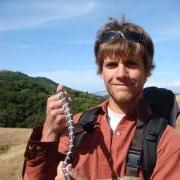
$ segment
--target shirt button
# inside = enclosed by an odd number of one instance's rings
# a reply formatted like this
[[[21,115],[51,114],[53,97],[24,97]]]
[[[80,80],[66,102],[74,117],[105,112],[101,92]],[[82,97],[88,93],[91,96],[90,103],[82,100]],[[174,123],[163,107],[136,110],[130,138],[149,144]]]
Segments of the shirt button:
[[[36,150],[41,150],[43,148],[40,146],[35,147],[38,149]]]
[[[33,150],[33,146],[31,145],[29,145],[28,148],[29,150]]]
[[[116,135],[121,135],[120,131],[118,131],[117,130]]]

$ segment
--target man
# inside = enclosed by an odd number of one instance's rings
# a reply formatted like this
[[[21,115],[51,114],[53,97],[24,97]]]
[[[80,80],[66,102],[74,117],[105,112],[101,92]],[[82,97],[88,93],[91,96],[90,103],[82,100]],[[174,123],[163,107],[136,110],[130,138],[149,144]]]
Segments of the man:
[[[151,110],[148,105],[146,109],[142,107],[143,99],[142,93],[144,84],[150,75],[153,68],[153,60],[154,48],[153,43],[149,35],[139,26],[131,23],[124,22],[120,22],[114,19],[110,19],[110,21],[98,32],[95,44],[95,55],[98,68],[98,72],[104,81],[107,91],[109,95],[109,99],[100,105],[103,111],[98,115],[97,122],[93,132],[86,134],[81,141],[74,154],[70,174],[76,179],[90,180],[101,179],[115,179],[126,176],[126,163],[128,150],[135,132],[138,112],[145,114],[147,117],[151,115]],[[64,177],[61,171],[62,161],[58,168],[58,175],[56,176],[58,163],[63,160],[68,148],[68,137],[60,135],[65,127],[65,114],[61,103],[57,94],[49,97],[47,102],[46,119],[42,129],[35,129],[28,144],[25,155],[26,160],[24,167],[24,179],[55,179],[60,179]],[[156,165],[150,179],[162,180],[160,179],[177,180],[180,176],[180,135],[171,126],[167,126],[162,135],[157,150],[157,158]],[[74,123],[78,122],[80,114],[74,116]],[[139,174],[140,179],[144,179],[142,169],[140,169]],[[57,93],[63,91],[63,86],[58,86]]]

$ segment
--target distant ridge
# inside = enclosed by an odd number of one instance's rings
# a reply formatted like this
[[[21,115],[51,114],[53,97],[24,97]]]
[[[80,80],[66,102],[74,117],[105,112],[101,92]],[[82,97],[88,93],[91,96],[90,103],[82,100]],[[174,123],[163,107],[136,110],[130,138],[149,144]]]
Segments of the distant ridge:
[[[92,93],[96,95],[98,96],[102,96],[100,97],[107,96],[108,95],[107,91],[99,91]]]

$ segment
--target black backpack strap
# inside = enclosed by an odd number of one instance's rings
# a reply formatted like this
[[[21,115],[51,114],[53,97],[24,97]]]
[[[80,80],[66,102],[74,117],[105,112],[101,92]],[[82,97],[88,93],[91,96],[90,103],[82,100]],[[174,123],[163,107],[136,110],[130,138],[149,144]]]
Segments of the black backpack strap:
[[[98,115],[102,113],[103,112],[102,107],[98,106],[100,107],[96,107],[92,109],[86,111],[82,113],[82,114],[79,119],[78,123],[76,125],[80,126],[82,130],[81,132],[77,133],[76,132],[75,139],[75,147],[77,148],[79,145],[85,134],[90,133],[92,133],[95,127],[98,123],[97,124],[97,119]]]
[[[137,112],[137,125],[134,136],[128,151],[126,166],[126,174],[127,176],[131,176],[138,177],[140,168],[142,168],[142,170],[145,180],[149,180],[150,178],[156,163],[157,155],[157,147],[162,134],[168,123],[167,119],[163,118],[161,118],[157,115],[153,113],[148,110],[150,108],[148,105],[145,101],[141,103]]]
[[[95,127],[98,123],[97,122],[97,118],[99,114],[103,113],[102,107],[98,106],[98,107],[93,108],[86,111],[82,113],[78,121],[78,123],[74,124],[75,141],[75,147],[79,147],[78,146],[85,134],[93,132],[93,131]],[[63,136],[68,134],[68,129],[66,128],[61,132],[60,136]]]
[[[131,143],[129,148],[127,157],[126,166],[126,176],[130,176],[137,177],[139,176],[139,172],[142,160],[142,156],[143,148],[142,144],[144,135],[143,136],[145,124],[148,122],[148,119],[151,113],[151,111],[149,105],[146,101],[142,100],[140,102],[136,111],[136,116],[137,120],[136,125],[136,129]]]
[[[83,113],[82,114],[79,119],[78,124],[80,124],[84,130],[88,133],[91,133],[92,132],[94,128],[97,123],[97,119],[98,115],[102,113],[103,112],[102,107],[98,106],[99,107],[96,107],[92,109],[88,110]]]
[[[157,147],[161,137],[164,131],[168,124],[168,120],[159,117],[158,115],[152,114],[149,121],[146,125],[143,138],[143,148],[142,165],[142,169],[145,179],[145,180],[149,180],[156,164],[157,154]]]
[[[136,129],[136,130],[132,141],[129,149],[128,152],[126,166],[126,175],[129,176],[137,177],[139,176],[139,172],[141,163],[142,151],[142,139],[144,130],[142,126],[137,128]]]

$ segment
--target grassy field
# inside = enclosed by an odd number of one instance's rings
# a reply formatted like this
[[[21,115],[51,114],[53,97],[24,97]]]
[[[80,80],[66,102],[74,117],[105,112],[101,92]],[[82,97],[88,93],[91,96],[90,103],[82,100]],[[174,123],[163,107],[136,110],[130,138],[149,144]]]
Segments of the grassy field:
[[[27,141],[28,137],[29,137],[32,130],[30,129],[9,128],[0,128],[0,179],[5,180],[20,180],[22,179],[21,175],[23,163],[23,156]]]
[[[27,141],[29,136],[32,131],[31,129],[10,128],[9,128],[0,128],[0,179],[5,180],[20,180],[22,179],[21,175],[23,163],[23,156]],[[180,117],[179,120],[177,122],[177,129],[180,133]],[[180,106],[180,95],[178,95],[177,98],[177,100]]]
[[[177,120],[177,124],[176,122],[177,126],[176,129],[180,132],[180,114]],[[180,108],[180,94],[176,96],[177,101]]]
[[[177,101],[180,107],[180,94],[176,96]]]

